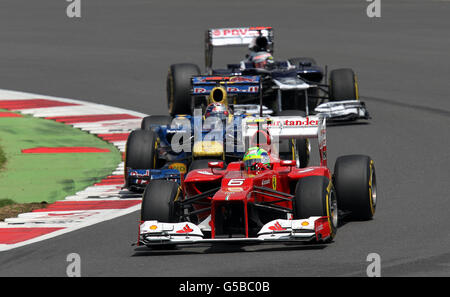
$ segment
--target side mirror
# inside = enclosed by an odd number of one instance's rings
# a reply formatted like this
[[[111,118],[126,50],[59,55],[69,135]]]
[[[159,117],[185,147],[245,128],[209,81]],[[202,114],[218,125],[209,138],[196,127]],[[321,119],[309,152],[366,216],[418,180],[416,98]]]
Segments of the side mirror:
[[[215,161],[211,162],[208,162],[208,167],[213,169],[214,168],[218,168],[223,169],[224,167],[224,162],[222,161]]]
[[[281,163],[280,161],[281,166],[296,166],[296,161],[294,160],[281,160]]]

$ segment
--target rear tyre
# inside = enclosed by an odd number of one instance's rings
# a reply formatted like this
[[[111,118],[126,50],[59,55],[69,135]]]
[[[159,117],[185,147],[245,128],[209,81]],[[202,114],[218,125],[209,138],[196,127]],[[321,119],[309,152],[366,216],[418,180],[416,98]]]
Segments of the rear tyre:
[[[172,120],[172,116],[158,115],[149,115],[151,116],[144,117],[142,120],[141,125],[141,129],[144,130],[150,130],[150,126],[152,125],[159,126],[166,126],[171,125]]]
[[[345,68],[343,69],[335,69],[330,72],[329,89],[329,95],[330,101],[353,100],[359,100],[358,87],[355,74],[352,69]]]
[[[191,80],[192,76],[196,75],[200,75],[200,70],[198,66],[194,64],[186,63],[181,64],[175,64],[170,66],[168,73],[166,85],[167,89],[167,95],[168,107],[170,115],[174,116],[177,114],[192,114],[192,101],[190,93],[191,91]]]
[[[294,219],[305,219],[314,216],[327,216],[331,230],[331,238],[327,241],[331,241],[334,237],[336,233],[338,224],[338,213],[336,193],[330,180],[323,176],[308,176],[298,180],[295,192],[294,215]]]
[[[156,220],[160,222],[173,223],[178,221],[177,214],[175,210],[174,203],[179,195],[179,186],[176,182],[165,180],[151,180],[144,191],[141,209],[141,221],[145,221]]]
[[[338,202],[340,209],[350,212],[350,218],[357,220],[370,220],[374,216],[377,203],[376,178],[374,163],[370,157],[363,155],[349,155],[340,157],[336,160],[334,172],[334,181],[337,193]]]

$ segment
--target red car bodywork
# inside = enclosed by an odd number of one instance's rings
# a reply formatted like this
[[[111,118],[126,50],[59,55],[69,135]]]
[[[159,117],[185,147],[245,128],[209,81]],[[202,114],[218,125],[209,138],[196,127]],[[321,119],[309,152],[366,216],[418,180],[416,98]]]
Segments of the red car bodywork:
[[[183,191],[188,198],[202,193],[205,186],[211,188],[214,183],[221,188],[212,195],[204,198],[193,205],[194,209],[200,212],[198,215],[200,221],[211,215],[211,238],[215,239],[216,233],[215,222],[216,214],[222,204],[237,203],[242,204],[245,216],[245,237],[249,238],[248,217],[248,203],[265,203],[269,202],[277,206],[292,210],[293,206],[292,195],[294,195],[295,184],[301,178],[308,176],[324,176],[331,180],[331,173],[329,169],[323,165],[315,167],[299,168],[292,166],[283,166],[279,160],[274,160],[270,169],[266,169],[259,172],[247,172],[244,168],[243,162],[234,162],[229,164],[226,170],[210,169],[212,168],[191,171],[186,177],[182,183]],[[283,193],[288,194],[282,199],[279,198]]]

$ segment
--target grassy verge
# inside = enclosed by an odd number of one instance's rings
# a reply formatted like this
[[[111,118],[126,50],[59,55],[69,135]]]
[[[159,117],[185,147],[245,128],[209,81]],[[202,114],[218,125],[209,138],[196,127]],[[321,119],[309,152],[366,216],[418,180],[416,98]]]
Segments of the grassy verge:
[[[5,162],[6,162],[6,158],[2,148],[0,146],[0,170],[2,169]]]
[[[14,201],[10,199],[0,199],[0,221],[4,221],[5,218],[15,217],[21,213],[30,212],[36,209],[46,208],[46,202],[40,203],[25,203],[19,204]],[[6,162],[6,158],[4,152],[0,146],[0,169],[2,169],[5,162]]]
[[[35,207],[42,208],[44,202],[50,203],[74,194],[100,180],[111,173],[120,161],[121,157],[119,151],[112,145],[90,134],[61,123],[24,115],[23,117],[5,118],[0,118],[0,145],[4,151],[0,155],[0,163],[3,156],[3,165],[0,171],[0,201],[5,204],[2,209],[6,207],[10,213],[28,211],[26,207]],[[103,148],[108,148],[111,152],[103,153],[42,154],[21,154],[22,149],[38,147],[61,147],[64,146],[85,146]],[[0,220],[2,214],[0,209]]]

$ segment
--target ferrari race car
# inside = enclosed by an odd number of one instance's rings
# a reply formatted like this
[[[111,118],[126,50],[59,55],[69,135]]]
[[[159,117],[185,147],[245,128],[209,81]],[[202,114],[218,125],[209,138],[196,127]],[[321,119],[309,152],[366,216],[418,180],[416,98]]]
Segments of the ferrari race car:
[[[216,86],[208,98],[208,107],[203,114],[167,116],[159,115],[146,116],[141,123],[141,128],[134,131],[129,135],[126,146],[125,171],[126,182],[125,187],[132,191],[142,192],[149,180],[160,179],[169,179],[180,182],[180,174],[185,174],[189,170],[204,168],[208,168],[208,161],[225,161],[225,164],[238,160],[243,157],[245,150],[240,134],[242,122],[246,117],[259,114],[259,109],[251,105],[228,104],[226,88]],[[295,141],[291,140],[281,140],[279,144],[279,155],[283,158],[296,160],[298,167],[306,167],[309,161],[310,144],[306,138]],[[263,115],[271,112],[264,109]]]
[[[326,118],[316,116],[302,117],[250,117],[245,119],[243,127],[244,138],[249,147],[242,161],[232,162],[225,169],[222,161],[208,162],[208,168],[193,170],[182,176],[180,183],[169,180],[151,180],[144,191],[141,209],[141,221],[139,227],[138,246],[166,248],[184,244],[223,243],[255,244],[269,242],[331,242],[335,236],[339,220],[344,217],[365,220],[372,219],[376,208],[376,179],[374,162],[370,157],[362,155],[350,155],[340,157],[336,160],[334,174],[327,168],[326,145]],[[272,144],[275,139],[290,139],[318,138],[320,161],[318,166],[298,168],[294,160],[280,160],[277,154],[277,147]]]
[[[330,120],[345,120],[366,119],[370,118],[364,103],[359,100],[357,79],[354,71],[348,68],[336,69],[328,73],[327,67],[321,68],[312,57],[300,57],[279,61],[273,60],[274,44],[273,28],[269,27],[250,27],[248,28],[233,28],[211,29],[206,31],[205,46],[205,73],[201,74],[199,67],[191,63],[175,64],[170,66],[167,78],[167,101],[170,115],[191,114],[195,108],[204,107],[206,98],[216,86],[223,86],[233,100],[233,104],[252,104],[257,107],[261,103],[278,115],[290,115],[283,111],[303,110],[306,115],[314,114],[326,117]],[[237,64],[228,64],[226,69],[212,69],[214,47],[233,46],[249,45],[251,52],[246,59]]]

